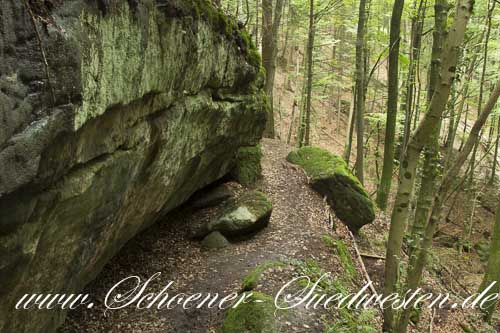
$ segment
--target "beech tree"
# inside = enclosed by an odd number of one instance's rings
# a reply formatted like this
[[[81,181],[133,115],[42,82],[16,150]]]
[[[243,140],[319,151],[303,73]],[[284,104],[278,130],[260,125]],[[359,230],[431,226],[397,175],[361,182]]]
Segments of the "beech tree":
[[[399,73],[399,52],[400,38],[401,20],[404,4],[404,0],[395,0],[394,3],[391,19],[389,49],[388,89],[387,116],[385,136],[384,157],[382,174],[379,188],[377,194],[377,203],[380,208],[385,210],[389,193],[391,188],[393,174],[394,156],[394,150],[396,121],[398,109],[399,89],[398,79]]]
[[[265,91],[269,98],[270,104],[270,110],[268,117],[264,134],[267,137],[273,138],[275,134],[274,125],[274,108],[273,91],[276,67],[276,60],[278,49],[278,31],[282,14],[284,0],[277,0],[273,10],[273,0],[262,0],[262,60],[266,73]]]
[[[418,161],[422,149],[429,143],[432,133],[435,129],[446,107],[452,84],[455,75],[460,46],[463,41],[468,22],[472,14],[473,0],[459,0],[456,7],[456,12],[453,24],[449,31],[443,54],[440,75],[440,83],[433,95],[426,114],[409,140],[402,162],[399,178],[399,184],[392,213],[387,248],[384,282],[384,295],[389,295],[396,292],[401,259],[401,251],[408,218],[409,208],[415,180]],[[394,314],[392,308],[386,308],[384,312],[384,331],[391,331],[394,326]]]

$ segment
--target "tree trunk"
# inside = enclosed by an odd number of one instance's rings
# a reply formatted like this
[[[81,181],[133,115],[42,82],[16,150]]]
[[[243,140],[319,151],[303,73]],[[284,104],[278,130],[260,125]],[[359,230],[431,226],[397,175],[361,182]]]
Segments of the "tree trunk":
[[[424,156],[425,156],[421,186],[417,202],[417,207],[414,222],[412,228],[410,246],[410,261],[409,266],[413,265],[416,252],[423,237],[424,232],[428,219],[428,215],[431,208],[433,195],[435,194],[439,160],[439,133],[442,119],[438,124],[432,135],[431,142],[425,150]],[[447,0],[436,0],[434,8],[435,14],[435,25],[433,37],[433,41],[427,98],[427,103],[430,103],[436,87],[439,78],[440,66],[440,59],[442,55],[442,48],[445,38],[448,11]],[[401,320],[405,321],[409,320],[410,311],[405,311]]]
[[[479,134],[485,123],[488,117],[491,113],[500,95],[500,81],[498,81],[495,88],[481,114],[474,124],[463,150],[460,153],[457,159],[445,174],[437,192],[434,197],[431,213],[429,218],[420,250],[416,256],[415,264],[409,267],[408,276],[406,284],[408,289],[414,290],[419,286],[423,272],[432,243],[433,237],[437,229],[438,224],[441,219],[442,210],[445,202],[461,169],[479,138]],[[405,332],[407,326],[401,326],[405,323],[400,322],[398,333]]]
[[[496,220],[493,234],[491,242],[488,263],[485,275],[482,283],[480,287],[478,292],[480,293],[486,289],[492,282],[496,282],[492,289],[491,288],[485,296],[500,292],[500,202],[499,202],[496,213]],[[485,317],[486,321],[491,322],[492,316],[496,306],[497,300],[486,302],[486,305],[483,310]]]
[[[442,67],[440,73],[440,83],[436,88],[430,103],[428,111],[423,118],[418,127],[410,139],[405,153],[400,172],[400,181],[392,212],[386,258],[384,286],[384,295],[389,295],[395,292],[398,280],[398,273],[400,266],[401,250],[408,217],[408,210],[414,185],[417,165],[421,151],[429,143],[433,133],[445,109],[456,70],[458,55],[464,37],[467,24],[472,13],[473,0],[459,0],[457,5],[454,23],[450,30],[442,58]],[[384,314],[384,331],[391,331],[394,325],[393,311],[385,309]]]
[[[403,153],[408,141],[411,130],[412,117],[413,111],[416,82],[416,71],[418,67],[420,57],[423,26],[425,18],[426,0],[420,0],[418,7],[417,4],[417,0],[414,1],[414,8],[417,13],[412,19],[411,38],[411,53],[410,62],[408,70],[408,74],[406,88],[406,97],[402,108],[405,112],[405,118],[403,140],[400,159],[401,161]]]
[[[360,0],[357,31],[356,54],[356,77],[355,88],[356,92],[355,105],[357,136],[356,171],[356,175],[360,182],[364,183],[363,174],[364,156],[363,152],[364,144],[363,140],[364,134],[364,118],[365,86],[364,44],[365,38],[366,10],[367,0]]]
[[[497,117],[498,122],[497,127],[497,135],[495,145],[495,149],[494,153],[493,162],[490,180],[489,181],[489,185],[494,184],[496,176],[496,168],[498,161],[499,148],[500,140],[500,116]]]
[[[467,230],[471,227],[474,214],[474,210],[476,194],[476,190],[474,180],[476,168],[476,157],[480,142],[480,140],[478,140],[475,145],[471,156],[469,173],[466,186],[467,190],[467,214],[468,217],[464,224],[463,235],[467,235],[468,234]],[[488,1],[488,10],[486,30],[483,59],[483,63],[479,86],[478,109],[478,115],[480,115],[484,92],[484,88],[486,75],[486,70],[488,61],[488,49],[491,31],[492,16],[495,6],[495,2],[490,6],[491,1]],[[460,243],[459,249],[459,253],[461,253],[463,248],[463,242]],[[461,240],[464,241],[468,240],[468,236]]]
[[[275,59],[275,44],[273,36],[274,29],[273,24],[273,9],[272,0],[262,0],[262,62],[266,72],[265,92],[269,98],[270,105],[265,130],[263,136],[273,138],[274,136],[274,121],[272,92],[274,81]]]
[[[355,106],[354,106],[356,98],[356,92],[354,88],[352,88],[352,98],[350,107],[349,114],[348,122],[346,131],[347,131],[344,151],[343,158],[348,165],[349,165],[350,158],[352,146],[354,126],[355,110]]]
[[[256,18],[255,19],[255,44],[258,49],[259,47],[259,6],[259,0],[256,0],[255,11]]]
[[[396,121],[398,106],[398,94],[399,88],[398,84],[399,68],[399,52],[400,38],[401,20],[404,4],[404,0],[395,0],[391,19],[389,53],[388,88],[387,116],[384,149],[383,167],[380,185],[377,194],[376,200],[379,207],[384,210],[386,209],[388,197],[391,189],[394,160],[394,147],[396,127]]]
[[[307,73],[306,94],[305,117],[305,134],[304,145],[309,146],[310,144],[310,138],[311,116],[312,87],[313,71],[313,54],[315,31],[314,1],[315,0],[310,0],[309,17],[309,23],[308,40],[306,53],[307,61]]]

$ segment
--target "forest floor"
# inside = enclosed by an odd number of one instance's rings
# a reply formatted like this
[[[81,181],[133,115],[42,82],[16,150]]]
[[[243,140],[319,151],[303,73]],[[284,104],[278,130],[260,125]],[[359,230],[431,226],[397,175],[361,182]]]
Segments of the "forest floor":
[[[189,238],[189,224],[211,220],[218,212],[218,207],[199,210],[192,209],[188,203],[131,240],[84,291],[90,294],[95,305],[92,309],[78,309],[70,312],[61,332],[217,332],[224,318],[224,311],[206,308],[185,310],[179,307],[169,310],[146,309],[141,311],[132,306],[118,310],[105,311],[104,299],[106,294],[114,284],[128,276],[136,275],[145,280],[157,272],[162,272],[161,276],[148,287],[148,292],[158,292],[170,281],[175,282],[169,290],[169,294],[219,293],[224,295],[240,290],[243,279],[259,265],[280,261],[288,264],[267,269],[262,276],[256,289],[274,296],[286,282],[298,275],[330,272],[333,284],[340,283],[350,292],[357,290],[366,282],[350,234],[342,223],[336,220],[331,224],[328,207],[320,196],[309,187],[307,178],[302,170],[288,163],[284,158],[292,148],[279,141],[265,139],[262,144],[263,150],[263,178],[256,187],[266,193],[274,205],[269,226],[249,239],[234,243],[223,249],[205,250],[198,241]],[[469,322],[469,326],[481,327],[478,314],[459,310],[444,309],[433,313],[423,311],[418,325],[410,328],[411,332],[427,332],[432,325],[432,332],[461,332],[460,323]],[[318,309],[300,309],[282,323],[282,332],[322,332],[342,320],[340,313]],[[385,253],[384,235],[388,228],[387,220],[380,212],[375,222],[365,228],[356,241],[362,254],[369,254],[383,257]],[[345,266],[333,248],[323,241],[323,235],[329,235],[334,241],[342,240],[350,251],[357,275],[349,279]],[[384,259],[364,257],[364,264],[379,293],[383,274]],[[435,293],[448,292],[446,285],[434,275],[426,275],[426,289]],[[379,328],[381,324],[381,312],[373,309],[373,317],[368,318],[366,324]],[[238,193],[246,190],[234,183],[230,183]]]

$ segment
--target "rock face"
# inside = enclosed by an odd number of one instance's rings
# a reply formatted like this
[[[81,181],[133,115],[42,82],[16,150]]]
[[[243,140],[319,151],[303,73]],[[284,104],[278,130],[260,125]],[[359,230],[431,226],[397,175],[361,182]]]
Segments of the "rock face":
[[[103,266],[131,237],[186,200],[197,190],[215,181],[231,171],[234,157],[239,147],[257,145],[265,125],[266,101],[261,88],[263,81],[259,58],[247,35],[204,0],[85,1],[81,0],[54,1],[55,7],[47,8],[39,2],[31,8],[36,26],[21,0],[3,0],[0,4],[0,315],[0,332],[51,332],[64,320],[65,311],[15,310],[13,305],[26,293],[70,293],[79,291],[100,272]]]
[[[302,167],[310,178],[312,187],[318,192],[326,197],[338,218],[344,222],[353,232],[357,232],[361,227],[373,221],[375,217],[374,208],[374,204],[365,190],[357,178],[352,175],[343,159],[323,149],[315,147],[304,147],[288,154],[287,160]]]

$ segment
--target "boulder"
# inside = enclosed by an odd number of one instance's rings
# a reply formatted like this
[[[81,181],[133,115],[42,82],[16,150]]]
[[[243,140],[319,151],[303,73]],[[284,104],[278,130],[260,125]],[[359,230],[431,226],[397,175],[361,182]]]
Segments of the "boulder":
[[[15,310],[14,305],[25,293],[77,293],[92,280],[129,239],[187,200],[194,192],[222,178],[232,170],[238,148],[258,145],[265,126],[267,101],[262,88],[265,76],[261,68],[258,53],[247,33],[239,29],[237,22],[226,17],[207,0],[86,1],[82,0],[44,1],[2,0],[0,6],[0,332],[53,332],[64,319],[66,311]],[[31,5],[32,17],[24,5]]]
[[[227,239],[219,232],[218,231],[214,231],[207,235],[202,241],[202,246],[211,249],[216,249],[223,248],[229,245],[229,243]]]
[[[191,235],[195,238],[200,239],[214,231],[218,231],[227,237],[239,237],[251,234],[264,228],[268,225],[272,211],[272,204],[263,192],[255,190],[244,193],[235,199],[229,201],[221,208],[221,213],[208,223],[202,224],[194,224],[191,229]]]
[[[264,228],[268,225],[272,211],[272,204],[262,192],[258,191],[251,191],[244,194],[236,200],[228,204],[224,209],[222,214],[214,220],[208,224],[208,231],[216,230],[228,237],[236,237],[248,235]]]
[[[333,154],[326,150],[315,147],[304,147],[297,150],[293,151],[287,156],[287,160],[302,167],[310,179],[311,185],[317,192],[326,197],[328,202],[339,219],[345,223],[351,231],[356,232],[363,226],[372,222],[375,217],[375,205],[362,185],[356,177],[350,172],[346,163],[342,158]]]

